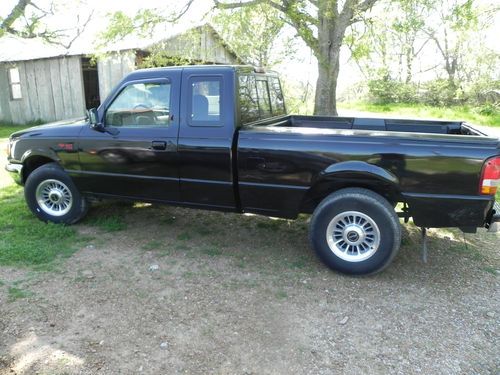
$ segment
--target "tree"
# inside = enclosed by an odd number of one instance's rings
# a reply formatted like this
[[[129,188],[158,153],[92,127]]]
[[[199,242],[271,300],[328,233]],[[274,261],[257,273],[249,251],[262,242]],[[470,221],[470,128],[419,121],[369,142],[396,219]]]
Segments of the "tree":
[[[430,39],[433,40],[444,62],[444,67],[448,76],[449,87],[454,89],[458,86],[456,78],[461,63],[461,59],[465,50],[464,46],[469,37],[471,32],[477,30],[479,15],[473,0],[459,1],[461,0],[445,0],[438,3],[437,15],[439,20],[436,24],[427,25],[426,31]]]
[[[354,23],[361,20],[360,16],[371,8],[377,0],[346,0],[342,2],[335,0],[251,0],[236,2],[221,0],[213,0],[217,10],[228,10],[265,5],[276,10],[286,23],[295,29],[297,34],[313,52],[318,62],[318,79],[316,85],[315,104],[314,113],[320,115],[337,115],[336,97],[337,89],[337,82],[340,69],[340,51],[347,28]],[[150,28],[156,23],[178,20],[195,2],[195,0],[189,0],[183,7],[181,12],[174,16],[161,16],[162,10],[149,11],[150,16],[144,12],[140,13],[134,17],[120,20],[126,27],[125,33],[111,25],[115,32],[111,33],[112,39],[123,37],[128,33],[138,30],[142,31],[146,28]]]
[[[73,43],[84,31],[91,20],[94,12],[93,10],[88,10],[83,0],[76,1],[70,4],[66,4],[62,1],[53,0],[44,7],[40,6],[35,0],[18,0],[5,18],[0,18],[0,37],[6,34],[10,34],[25,38],[40,38],[52,44],[57,44],[69,49]],[[80,4],[84,4],[86,16],[82,18],[79,13],[76,17],[73,27],[66,29],[56,29],[49,27],[45,21],[58,14],[64,12],[59,10],[61,4],[66,6],[75,7]]]
[[[31,0],[19,0],[14,6],[6,18],[0,18],[0,37],[6,33],[13,33],[13,34],[17,33],[13,26],[16,21],[17,20],[24,15],[27,7],[31,4]]]
[[[425,23],[433,4],[433,0],[397,0],[400,10],[398,17],[391,26],[399,40],[406,65],[405,83],[409,84],[412,80],[413,68],[414,59],[418,56],[425,46],[429,39],[427,38],[421,43],[419,47],[416,46],[417,38],[422,34]]]
[[[283,0],[279,1],[267,0],[252,0],[241,2],[230,2],[214,0],[216,5],[220,9],[231,9],[255,5],[264,3],[274,8],[280,12],[287,23],[293,27],[299,36],[313,52],[318,62],[318,79],[316,85],[314,113],[318,115],[337,115],[336,97],[338,76],[340,69],[340,50],[344,42],[346,30],[352,24],[360,20],[361,14],[369,10],[377,0],[345,0],[341,6],[339,0]]]
[[[221,34],[222,38],[233,48],[244,61],[255,66],[266,67],[270,67],[280,62],[280,59],[291,55],[294,51],[293,38],[284,37],[282,33],[285,23],[276,9],[273,8],[266,4],[259,4],[252,7],[245,7],[238,9],[220,10],[211,18],[211,22]],[[284,44],[282,49],[278,43]],[[277,51],[284,52],[281,54],[275,53]]]

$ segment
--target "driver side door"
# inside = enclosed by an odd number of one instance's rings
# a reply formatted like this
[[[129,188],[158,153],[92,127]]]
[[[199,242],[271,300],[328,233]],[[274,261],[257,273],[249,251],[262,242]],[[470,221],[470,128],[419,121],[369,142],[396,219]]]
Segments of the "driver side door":
[[[103,121],[105,126],[111,126],[119,131],[116,135],[98,132],[89,127],[84,130],[80,140],[80,154],[81,175],[79,183],[82,190],[103,195],[171,202],[179,201],[179,185],[177,145],[180,77],[173,72],[171,76],[125,83],[110,101],[104,111]]]

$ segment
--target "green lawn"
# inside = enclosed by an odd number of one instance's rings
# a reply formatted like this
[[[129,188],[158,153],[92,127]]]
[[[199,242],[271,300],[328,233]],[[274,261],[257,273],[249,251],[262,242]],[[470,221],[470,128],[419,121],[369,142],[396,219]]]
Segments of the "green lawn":
[[[21,266],[30,266],[43,269],[50,265],[53,261],[60,257],[66,257],[76,251],[82,240],[77,234],[75,227],[51,224],[47,224],[39,220],[30,212],[25,203],[22,188],[15,185],[11,185],[0,190],[0,232],[0,265]]]
[[[486,115],[478,113],[474,108],[467,106],[439,107],[435,107],[418,104],[403,104],[399,103],[383,104],[375,104],[363,102],[353,102],[349,103],[339,103],[339,109],[345,109],[369,112],[382,113],[387,113],[393,115],[400,115],[403,117],[428,118],[437,118],[453,120],[463,120],[475,124],[489,126],[500,126],[500,113],[496,113],[491,115]]]
[[[19,125],[6,125],[0,124],[0,139],[3,138],[8,138],[11,134],[15,132],[26,128],[32,126],[30,125],[23,125],[25,126]]]

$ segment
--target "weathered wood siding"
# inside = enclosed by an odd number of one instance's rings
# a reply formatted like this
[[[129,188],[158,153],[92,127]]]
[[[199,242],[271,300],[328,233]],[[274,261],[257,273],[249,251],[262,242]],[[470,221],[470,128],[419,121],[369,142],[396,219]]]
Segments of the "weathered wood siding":
[[[137,68],[136,67],[135,62],[136,56],[135,51],[123,51],[125,52],[113,53],[99,59],[97,63],[99,82],[99,91],[101,102],[107,97],[110,92],[123,77]]]
[[[236,64],[240,63],[237,58],[225,47],[220,39],[214,32],[212,28],[208,27],[199,27],[192,30],[159,43],[151,47],[151,49],[158,49],[165,50],[170,56],[187,58],[205,63],[222,64]]]
[[[80,56],[73,56],[8,63],[0,63],[0,121],[18,123],[25,123],[39,120],[47,122],[83,116],[85,108],[81,64]],[[22,100],[11,100],[8,73],[9,67],[17,67],[19,70],[22,94]]]
[[[206,27],[199,27],[183,34],[158,43],[147,49],[151,50],[158,49],[166,51],[170,56],[186,58],[209,63],[220,64],[236,64],[240,63],[234,55],[224,46],[219,38],[214,34],[213,29]],[[125,50],[127,51],[116,52],[103,57],[99,58],[97,63],[99,80],[99,87],[101,103],[124,76],[136,69],[136,54],[135,50]]]

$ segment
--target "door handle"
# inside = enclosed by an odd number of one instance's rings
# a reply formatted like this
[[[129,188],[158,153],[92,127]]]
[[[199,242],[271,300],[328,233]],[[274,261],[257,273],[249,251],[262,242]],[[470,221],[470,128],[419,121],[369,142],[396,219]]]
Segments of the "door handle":
[[[152,149],[155,150],[166,150],[167,144],[165,141],[152,141]]]

